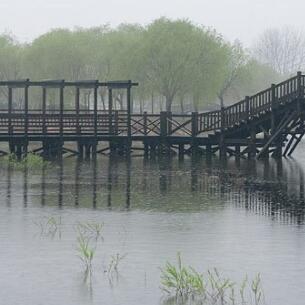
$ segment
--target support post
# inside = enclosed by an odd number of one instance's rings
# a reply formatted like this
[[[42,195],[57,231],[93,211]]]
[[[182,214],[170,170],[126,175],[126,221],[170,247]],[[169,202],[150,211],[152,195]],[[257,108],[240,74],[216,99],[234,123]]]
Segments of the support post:
[[[241,152],[240,146],[241,145],[237,144],[235,146],[235,158],[238,159],[240,158]]]
[[[183,160],[184,156],[184,144],[182,143],[180,143],[178,147],[179,160]]]
[[[250,135],[250,140],[249,147],[248,158],[251,159],[255,158],[256,154],[256,134],[255,130],[253,126],[251,126]]]

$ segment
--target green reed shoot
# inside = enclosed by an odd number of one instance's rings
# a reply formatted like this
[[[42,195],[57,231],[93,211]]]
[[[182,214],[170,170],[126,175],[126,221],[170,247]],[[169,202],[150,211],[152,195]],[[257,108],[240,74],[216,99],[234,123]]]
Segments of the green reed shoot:
[[[87,273],[92,271],[92,261],[94,257],[95,253],[95,247],[93,247],[90,243],[91,239],[88,237],[83,235],[80,232],[77,238],[77,245],[78,257],[80,258],[84,265]]]
[[[240,285],[237,284],[230,279],[222,276],[216,268],[209,270],[205,274],[201,274],[191,267],[183,265],[180,254],[178,252],[177,259],[177,265],[167,262],[164,268],[161,268],[161,287],[168,297],[164,304],[172,304],[172,302],[187,304],[205,304],[209,305],[213,304],[222,305],[228,304],[233,305],[248,305],[252,304],[257,305],[262,304],[263,300],[263,293],[261,285],[261,279],[259,274],[249,283],[246,276]]]

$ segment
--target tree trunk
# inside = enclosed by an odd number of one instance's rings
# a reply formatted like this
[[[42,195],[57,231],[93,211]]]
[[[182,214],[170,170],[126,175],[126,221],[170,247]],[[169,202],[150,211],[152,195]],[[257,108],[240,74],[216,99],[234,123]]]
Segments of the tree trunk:
[[[166,111],[170,112],[171,111],[173,99],[169,96],[164,97],[166,98]]]
[[[224,108],[224,100],[223,95],[219,95],[218,97],[220,102],[220,107],[223,108]]]
[[[195,112],[199,112],[198,111],[199,98],[197,97],[193,97],[193,109]]]
[[[184,101],[182,97],[180,98],[180,102],[181,114],[184,114]]]

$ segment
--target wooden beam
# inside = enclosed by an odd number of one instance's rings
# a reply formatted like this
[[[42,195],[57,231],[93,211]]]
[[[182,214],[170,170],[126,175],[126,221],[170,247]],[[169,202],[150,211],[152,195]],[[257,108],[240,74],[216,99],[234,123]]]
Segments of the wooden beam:
[[[274,140],[280,135],[283,130],[295,115],[295,112],[292,112],[288,117],[277,130],[278,131],[274,132],[268,140],[267,142],[261,150],[257,155],[257,159],[260,158],[260,157]]]

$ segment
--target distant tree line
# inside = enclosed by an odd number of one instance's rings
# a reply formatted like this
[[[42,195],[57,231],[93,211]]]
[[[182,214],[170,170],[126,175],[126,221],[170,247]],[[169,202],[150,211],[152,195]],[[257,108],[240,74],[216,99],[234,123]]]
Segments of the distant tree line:
[[[63,29],[55,29],[39,37],[30,43],[22,44],[9,35],[0,35],[0,80],[29,78],[33,80],[50,79],[82,80],[87,79],[112,80],[131,79],[140,83],[139,87],[133,91],[133,107],[135,112],[157,112],[164,110],[185,113],[192,111],[203,111],[218,108],[239,100],[279,80],[288,72],[292,72],[299,65],[282,65],[283,59],[273,54],[277,49],[277,41],[273,42],[277,33],[267,32],[258,42],[253,50],[246,50],[239,42],[231,43],[227,41],[217,32],[209,28],[197,25],[187,20],[172,20],[160,18],[145,26],[134,24],[122,24],[114,28],[107,26],[86,29],[78,28],[73,30]],[[117,109],[123,106],[123,92],[117,92],[114,97]],[[82,107],[90,107],[90,91],[82,94]],[[102,107],[106,107],[106,91],[101,89],[99,95]],[[73,107],[73,92],[67,92],[67,102]],[[33,108],[36,101],[34,97],[31,101]],[[1,104],[5,106],[5,99],[1,98]],[[6,92],[1,92],[3,98]],[[303,46],[300,42],[299,49]]]

